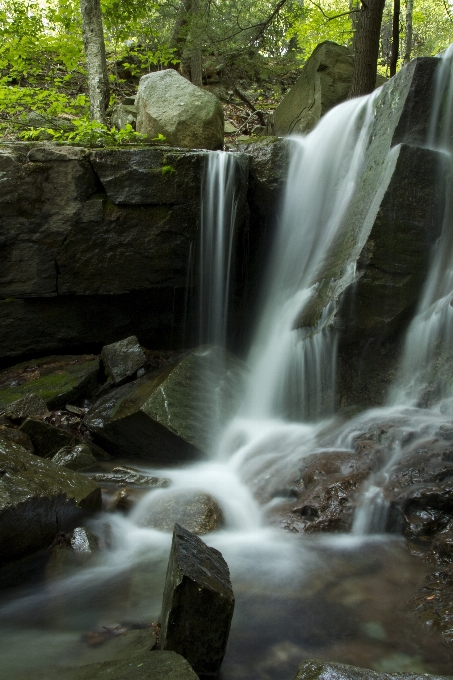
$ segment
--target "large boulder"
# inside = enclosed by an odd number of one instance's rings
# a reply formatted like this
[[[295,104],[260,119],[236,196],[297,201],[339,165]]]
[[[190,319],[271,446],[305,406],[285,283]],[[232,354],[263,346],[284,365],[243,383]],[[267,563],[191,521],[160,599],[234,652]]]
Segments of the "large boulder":
[[[176,524],[174,529],[172,545],[167,571],[161,615],[161,645],[164,650],[173,650],[185,657],[200,678],[216,678],[225,653],[235,602],[228,567],[220,552],[208,546],[198,537]]]
[[[359,668],[354,666],[332,662],[326,662],[315,660],[306,660],[300,664],[295,680],[442,680],[441,676],[427,674],[407,673],[381,673],[364,668]]]
[[[96,385],[99,371],[99,358],[93,355],[62,355],[29,360],[0,371],[0,410],[5,409],[8,413],[14,403],[30,394],[37,395],[46,403],[49,408],[60,408],[84,396],[88,396]],[[26,401],[18,403],[11,412],[16,417],[24,417],[28,415],[45,415],[45,411],[30,412],[31,405],[30,396]],[[29,413],[25,406],[29,403]]]
[[[0,439],[0,466],[1,470],[0,491],[0,562],[8,562],[49,546],[59,531],[66,531],[80,524],[86,516],[101,509],[101,493],[97,484],[77,473],[57,466],[30,453],[20,446],[12,442]]]
[[[101,358],[108,377],[113,383],[118,384],[135,374],[146,362],[146,357],[141,348],[135,336],[131,336],[121,341],[104,346],[101,353]]]
[[[200,457],[211,449],[218,431],[235,413],[240,404],[246,368],[240,361],[220,348],[203,346],[183,356],[175,363],[160,370],[114,390],[98,402],[88,414],[84,422],[96,441],[109,452],[119,456],[141,457],[153,462],[169,464]]]
[[[160,133],[170,145],[187,148],[223,149],[224,121],[223,109],[220,102],[214,95],[195,86],[171,68],[146,75],[141,78],[136,99],[137,117],[136,130],[151,139],[156,139]]]

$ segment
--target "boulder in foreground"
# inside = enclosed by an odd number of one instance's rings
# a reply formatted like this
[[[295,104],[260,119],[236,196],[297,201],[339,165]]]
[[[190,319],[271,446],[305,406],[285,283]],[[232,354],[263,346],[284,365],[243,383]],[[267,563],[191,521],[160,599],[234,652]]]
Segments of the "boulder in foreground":
[[[146,75],[141,78],[136,99],[137,117],[136,129],[138,133],[146,134],[149,140],[156,139],[160,133],[167,143],[173,146],[186,148],[223,149],[224,123],[223,109],[220,102],[212,93],[206,92],[191,83],[171,68]]]
[[[130,457],[140,457],[156,463],[172,464],[198,458],[209,451],[213,445],[218,431],[235,414],[241,400],[246,369],[243,363],[227,352],[217,347],[203,346],[186,354],[175,363],[145,377],[116,389],[100,400],[88,414],[84,422],[98,444],[114,455]]]
[[[101,357],[108,377],[116,384],[118,384],[135,374],[139,369],[143,367],[146,361],[146,357],[141,348],[135,336],[131,336],[120,341],[104,346],[101,353]]]
[[[439,680],[443,676],[438,676],[426,674],[408,673],[381,673],[367,669],[344,664],[314,660],[307,660],[300,664],[295,680]]]
[[[47,547],[51,544],[58,532],[66,531],[80,524],[87,515],[101,509],[101,493],[97,484],[77,473],[61,467],[32,454],[13,442],[0,439],[0,563],[10,561]]]
[[[200,678],[216,678],[225,653],[235,602],[228,567],[220,552],[208,546],[198,537],[177,524],[174,529],[172,545],[167,571],[161,615],[161,645],[163,649],[175,651],[185,657]]]

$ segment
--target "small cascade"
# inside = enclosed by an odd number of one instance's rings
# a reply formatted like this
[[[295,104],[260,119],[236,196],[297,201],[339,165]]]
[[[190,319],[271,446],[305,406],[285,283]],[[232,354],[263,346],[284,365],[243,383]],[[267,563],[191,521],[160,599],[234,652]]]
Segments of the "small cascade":
[[[234,154],[221,151],[208,153],[204,166],[202,185],[202,196],[199,262],[198,329],[198,340],[200,344],[209,343],[225,348],[228,323],[228,308],[232,268],[232,257],[235,229],[237,221],[238,195],[238,160]]]
[[[442,55],[441,66],[438,70],[435,94],[427,142],[428,147],[443,152],[444,162],[438,171],[447,175],[446,202],[441,236],[433,253],[431,265],[418,308],[407,333],[399,377],[390,393],[390,403],[402,405],[432,406],[442,400],[453,398],[453,235],[451,227],[453,216],[452,196],[453,192],[452,137],[451,123],[453,108],[453,46]]]

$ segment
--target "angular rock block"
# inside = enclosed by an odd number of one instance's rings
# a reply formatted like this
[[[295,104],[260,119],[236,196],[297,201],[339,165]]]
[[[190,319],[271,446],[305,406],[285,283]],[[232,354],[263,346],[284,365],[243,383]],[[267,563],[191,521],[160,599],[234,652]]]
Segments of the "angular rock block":
[[[99,358],[93,355],[63,355],[46,357],[27,361],[11,367],[0,372],[0,410],[7,410],[9,405],[29,395],[26,399],[32,399],[31,394],[39,396],[47,405],[50,409],[63,408],[68,403],[89,394],[96,385],[99,371]],[[23,416],[30,415],[44,415],[43,408],[40,412],[33,413],[22,410]]]
[[[116,384],[120,383],[137,372],[137,370],[144,366],[146,358],[135,336],[131,336],[121,341],[104,346],[101,353],[101,358],[103,362],[105,370],[109,378]]]
[[[151,140],[162,134],[170,145],[187,148],[223,149],[224,121],[223,109],[219,100],[213,95],[192,84],[173,69],[167,69],[143,76],[140,81],[135,104],[137,109],[137,119],[136,126],[137,132],[144,134]]]
[[[305,64],[298,79],[274,112],[273,132],[278,135],[287,135],[293,133],[305,134],[315,127],[321,116],[334,106],[346,99],[351,83],[354,60],[353,56],[349,49],[330,41],[325,41],[316,47],[314,51]]]
[[[0,486],[0,563],[8,562],[49,546],[59,531],[66,531],[77,525],[89,514],[101,510],[101,493],[97,484],[77,473],[57,466],[30,453],[17,444],[0,439],[0,469],[1,473]]]
[[[227,352],[217,347],[203,346],[185,355],[176,363],[165,367],[160,371],[118,388],[99,401],[88,414],[84,421],[96,441],[110,453],[120,456],[144,458],[155,463],[170,464],[197,458],[208,452],[213,445],[218,431],[235,413],[240,404],[246,368],[240,361]]]
[[[53,456],[52,461],[56,465],[77,471],[87,469],[97,465],[97,461],[88,446],[84,444],[77,444],[79,445],[63,447]]]
[[[77,440],[74,434],[65,429],[56,427],[46,422],[28,417],[18,430],[25,433],[30,437],[34,447],[34,452],[38,457],[46,458],[54,456],[64,447],[74,445]]]
[[[161,616],[161,645],[164,650],[173,650],[185,657],[200,678],[216,678],[225,653],[235,603],[228,567],[220,552],[207,546],[202,540],[177,524],[174,529],[172,546],[167,571]]]
[[[5,411],[5,416],[13,420],[21,420],[31,416],[40,416],[45,417],[50,415],[46,402],[37,394],[31,392],[24,395],[24,396],[8,405]]]
[[[331,662],[324,662],[316,660],[307,660],[300,664],[295,680],[442,680],[441,676],[427,674],[407,673],[381,673],[364,668],[360,668],[349,665]]]

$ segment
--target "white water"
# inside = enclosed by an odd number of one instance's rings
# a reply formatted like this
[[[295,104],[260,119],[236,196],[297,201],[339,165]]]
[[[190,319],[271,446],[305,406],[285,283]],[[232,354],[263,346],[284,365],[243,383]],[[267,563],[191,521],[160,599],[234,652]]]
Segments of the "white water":
[[[408,407],[418,402],[424,382],[414,368],[433,362],[432,348],[440,337],[451,343],[451,324],[453,289],[453,265],[439,246],[416,319],[408,334],[401,381],[391,406],[362,414],[344,426],[333,420],[338,331],[332,326],[336,303],[326,305],[310,333],[297,328],[298,321],[318,291],[315,282],[336,239],[364,161],[375,96],[347,102],[325,116],[310,136],[292,139],[292,156],[284,205],[262,294],[262,315],[249,357],[251,372],[246,397],[240,413],[226,429],[210,461],[176,470],[159,469],[152,472],[172,479],[169,489],[154,490],[147,494],[128,517],[105,515],[91,524],[101,535],[109,523],[112,547],[97,564],[53,585],[53,602],[64,596],[66,606],[76,611],[69,616],[52,614],[54,646],[46,635],[37,636],[32,612],[49,606],[49,592],[34,593],[2,608],[2,619],[12,618],[32,628],[33,652],[43,662],[61,663],[55,648],[67,645],[80,628],[78,617],[84,620],[83,626],[98,626],[111,615],[114,621],[131,616],[148,620],[150,611],[157,617],[171,535],[140,526],[143,516],[160,497],[181,489],[203,490],[216,498],[225,513],[226,528],[207,537],[207,542],[222,551],[231,568],[233,584],[249,592],[280,592],[304,587],[304,580],[313,570],[323,572],[324,566],[308,543],[266,526],[265,516],[297,480],[301,459],[319,450],[352,451],[355,437],[384,418],[402,420],[401,433],[416,430],[419,437],[432,434],[445,420],[440,403],[430,411]],[[202,342],[225,343],[228,320],[229,279],[237,201],[234,191],[234,155],[217,152],[209,155],[202,215],[200,310],[199,336]],[[360,536],[384,528],[386,511],[381,491],[402,451],[397,441],[389,443],[389,453],[381,469],[366,484],[352,530],[356,537],[323,538],[324,543],[353,547]],[[349,263],[335,286],[338,293],[354,281],[355,268]],[[127,587],[131,593],[126,602],[117,603],[112,594]],[[17,662],[4,650],[5,679]],[[15,629],[5,637],[3,645],[17,651]],[[100,619],[98,608],[99,591],[108,590]],[[365,226],[362,234],[357,234],[357,250],[367,237]],[[441,398],[451,397],[451,391],[444,387]],[[429,144],[437,145],[433,131]],[[138,574],[139,586],[131,575]],[[370,210],[377,209],[378,197]],[[445,265],[448,273],[439,273]],[[388,171],[393,162],[390,154]]]

